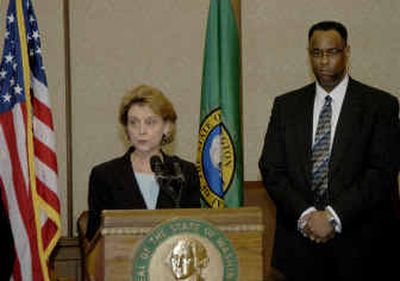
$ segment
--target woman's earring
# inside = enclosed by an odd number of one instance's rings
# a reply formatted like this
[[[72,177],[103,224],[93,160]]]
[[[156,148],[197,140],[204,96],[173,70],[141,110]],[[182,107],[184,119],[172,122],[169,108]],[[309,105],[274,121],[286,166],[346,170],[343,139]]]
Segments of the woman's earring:
[[[162,145],[168,144],[167,143],[168,139],[165,133],[162,135],[161,144]]]

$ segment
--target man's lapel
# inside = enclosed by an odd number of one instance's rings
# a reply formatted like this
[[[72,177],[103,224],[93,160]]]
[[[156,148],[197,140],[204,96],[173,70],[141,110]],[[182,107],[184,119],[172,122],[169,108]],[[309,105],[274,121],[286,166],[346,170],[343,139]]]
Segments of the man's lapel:
[[[357,136],[357,129],[361,126],[362,110],[362,105],[363,97],[362,93],[358,90],[355,82],[350,78],[348,86],[341,110],[336,128],[330,159],[330,171],[334,171],[339,165],[343,156],[345,155],[351,144]]]
[[[130,208],[147,208],[145,203],[144,198],[139,188],[139,186],[134,173],[132,169],[132,165],[130,159],[130,150],[124,156],[121,162],[121,166],[119,169],[119,176],[115,179],[119,184],[116,183],[115,187],[123,190],[117,193],[124,198],[117,199],[121,202],[129,202]]]
[[[311,165],[310,161],[311,157],[312,135],[313,121],[313,111],[315,95],[315,83],[307,87],[302,95],[301,102],[304,104],[299,104],[297,108],[304,108],[304,111],[299,114],[296,122],[297,124],[297,132],[295,133],[298,150],[299,164],[304,170],[303,173],[306,177],[306,182],[310,184],[311,169]]]

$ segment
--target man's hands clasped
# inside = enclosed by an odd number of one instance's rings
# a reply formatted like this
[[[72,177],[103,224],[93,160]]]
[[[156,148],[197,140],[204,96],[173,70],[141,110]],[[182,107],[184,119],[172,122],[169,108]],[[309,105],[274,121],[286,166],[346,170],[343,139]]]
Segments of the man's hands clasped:
[[[334,228],[332,224],[331,224],[329,220],[331,216],[327,209],[322,211],[314,211],[306,215],[302,219],[302,225],[304,226],[302,229],[302,233],[304,236],[317,243],[325,243],[334,237],[336,233]]]

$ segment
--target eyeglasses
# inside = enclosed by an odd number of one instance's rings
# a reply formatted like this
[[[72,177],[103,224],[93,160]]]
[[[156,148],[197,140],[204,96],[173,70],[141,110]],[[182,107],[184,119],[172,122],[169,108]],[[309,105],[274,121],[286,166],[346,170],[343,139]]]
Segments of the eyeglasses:
[[[335,57],[344,51],[344,49],[332,48],[330,49],[324,49],[326,50],[320,49],[313,49],[309,50],[310,56],[313,58],[323,58],[325,55],[327,58],[331,58]]]

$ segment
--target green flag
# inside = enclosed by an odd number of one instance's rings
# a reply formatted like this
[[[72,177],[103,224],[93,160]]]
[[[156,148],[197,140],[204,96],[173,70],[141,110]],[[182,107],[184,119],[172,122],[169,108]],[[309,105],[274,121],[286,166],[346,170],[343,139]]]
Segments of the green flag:
[[[243,205],[243,179],[241,121],[240,106],[240,48],[237,23],[232,8],[231,0],[211,0],[209,8],[203,66],[199,135],[197,159],[197,166],[199,173],[203,205],[214,208],[231,207],[238,207]]]

